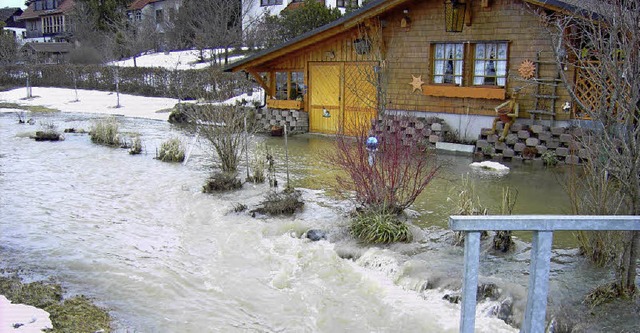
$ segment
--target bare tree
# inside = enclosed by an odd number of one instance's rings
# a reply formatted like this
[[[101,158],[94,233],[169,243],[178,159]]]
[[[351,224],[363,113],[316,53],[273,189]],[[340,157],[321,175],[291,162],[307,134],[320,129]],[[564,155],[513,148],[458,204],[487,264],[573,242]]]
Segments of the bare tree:
[[[583,121],[591,126],[589,133],[578,138],[585,150],[588,161],[580,181],[573,182],[575,198],[574,210],[581,214],[619,214],[640,215],[640,3],[636,0],[589,0],[581,3],[582,8],[572,13],[559,13],[543,16],[548,25],[559,69],[575,69],[576,76],[575,80],[564,70],[559,71],[575,105],[576,115],[589,120]],[[623,232],[605,245],[614,248],[617,281],[613,285],[618,295],[629,295],[636,292],[636,266],[640,251],[640,232]]]
[[[0,22],[0,65],[16,63],[18,56],[18,45],[16,39],[10,31],[4,31],[4,22]]]
[[[133,19],[119,21],[110,23],[111,30],[115,33],[117,52],[117,58],[131,57],[134,63],[134,67],[137,67],[137,58],[145,52],[158,49],[159,35],[156,30],[155,19],[144,15],[140,21]]]
[[[192,0],[185,0],[179,12],[176,25],[181,27],[185,36],[183,37],[189,40],[194,47],[200,50],[201,61],[205,60],[205,54],[206,49],[221,48],[225,50],[224,57],[225,65],[228,61],[229,51],[234,47],[240,46],[242,41],[242,20],[243,14],[241,1],[235,0],[202,1]],[[216,54],[211,53],[210,57],[212,64],[217,61]]]

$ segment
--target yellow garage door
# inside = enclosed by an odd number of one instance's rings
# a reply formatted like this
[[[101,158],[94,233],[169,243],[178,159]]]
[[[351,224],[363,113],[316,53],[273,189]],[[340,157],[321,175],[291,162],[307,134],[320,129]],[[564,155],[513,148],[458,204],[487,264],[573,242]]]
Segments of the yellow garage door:
[[[309,79],[310,101],[309,123],[311,132],[322,133],[336,133],[342,121],[341,98],[341,64],[314,63],[309,65]]]
[[[309,63],[309,76],[310,104],[309,119],[311,132],[332,134],[343,132],[349,135],[356,135],[369,130],[372,119],[376,117],[377,104],[376,75],[374,68],[374,63],[348,63],[337,62],[333,63]]]
[[[343,127],[347,135],[366,135],[371,126],[371,121],[376,118],[378,100],[377,95],[377,74],[372,63],[345,63],[344,70],[344,104],[343,108],[344,112]]]

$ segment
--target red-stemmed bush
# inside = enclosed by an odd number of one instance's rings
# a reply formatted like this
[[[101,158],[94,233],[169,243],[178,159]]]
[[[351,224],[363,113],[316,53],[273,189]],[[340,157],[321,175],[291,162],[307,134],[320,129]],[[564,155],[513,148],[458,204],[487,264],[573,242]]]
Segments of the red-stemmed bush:
[[[335,148],[326,159],[346,175],[337,176],[338,191],[342,193],[355,193],[355,200],[363,209],[389,212],[398,214],[413,204],[416,199],[425,189],[440,169],[434,150],[424,142],[411,138],[404,137],[399,129],[385,124],[392,123],[384,119],[375,124],[371,129],[366,126],[359,126],[359,130],[351,131],[352,136],[339,133],[335,140]],[[367,149],[366,143],[369,136],[375,136],[379,144],[377,151],[373,152]],[[410,117],[398,116],[388,116],[397,120],[406,120],[411,121]],[[371,154],[373,158],[373,165],[369,164]]]

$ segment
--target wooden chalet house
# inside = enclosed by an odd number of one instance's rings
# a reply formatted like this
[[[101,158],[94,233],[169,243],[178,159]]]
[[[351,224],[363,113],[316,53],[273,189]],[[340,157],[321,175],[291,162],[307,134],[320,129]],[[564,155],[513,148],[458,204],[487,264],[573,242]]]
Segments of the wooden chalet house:
[[[269,111],[265,116],[291,120],[295,115],[308,114],[308,131],[320,133],[334,133],[350,124],[364,124],[377,117],[380,110],[391,113],[410,114],[424,118],[439,117],[453,131],[466,138],[477,138],[483,128],[490,128],[496,115],[495,107],[514,97],[520,105],[519,118],[549,121],[554,126],[561,126],[572,118],[572,111],[565,106],[572,101],[560,81],[551,43],[539,14],[548,11],[574,10],[569,1],[499,0],[373,0],[359,10],[277,47],[256,54],[228,66],[226,71],[244,71],[252,75],[268,94],[266,105]]]
[[[49,41],[54,41],[58,42],[68,40],[71,27],[69,14],[75,5],[74,0],[34,0],[29,5],[27,9],[18,17],[18,21],[24,22],[26,26],[26,42],[34,41],[38,42]]]

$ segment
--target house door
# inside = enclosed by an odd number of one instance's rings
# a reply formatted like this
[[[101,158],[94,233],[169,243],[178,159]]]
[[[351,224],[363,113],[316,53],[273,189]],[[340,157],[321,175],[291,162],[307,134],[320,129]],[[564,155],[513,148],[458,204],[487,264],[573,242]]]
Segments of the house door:
[[[372,63],[345,63],[344,70],[344,113],[343,127],[346,135],[366,135],[371,126],[371,121],[376,118],[378,100],[377,91],[377,74]]]
[[[332,134],[337,132],[342,120],[341,95],[341,64],[314,63],[309,65],[310,106],[309,121],[310,131],[318,133],[328,133]]]
[[[311,132],[334,134],[342,131],[348,135],[356,135],[370,128],[371,120],[376,117],[377,98],[376,81],[373,63],[348,63],[337,62],[333,63],[309,63],[310,105],[309,120]]]

